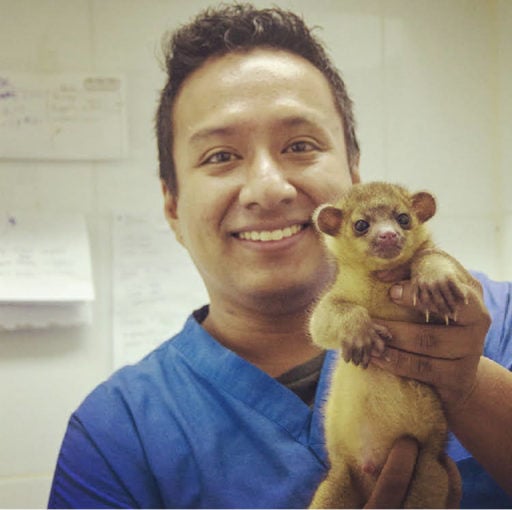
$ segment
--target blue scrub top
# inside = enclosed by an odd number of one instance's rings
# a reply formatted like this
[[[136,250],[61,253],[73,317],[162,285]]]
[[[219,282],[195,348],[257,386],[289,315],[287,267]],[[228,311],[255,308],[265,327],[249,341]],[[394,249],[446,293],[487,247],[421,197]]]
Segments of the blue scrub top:
[[[322,369],[314,409],[310,408],[290,390],[213,339],[191,316],[180,333],[133,366],[124,367],[93,391],[72,416],[61,448],[50,496],[49,507],[238,508],[306,508],[317,486],[325,475],[328,466],[324,442],[321,410],[326,398],[330,373],[337,357],[336,352],[328,352]],[[484,286],[486,303],[494,319],[487,340],[485,354],[511,369],[512,363],[512,290],[510,284],[495,283],[478,274]],[[464,482],[463,507],[511,508],[512,500],[493,481],[452,436],[447,450],[458,463]]]

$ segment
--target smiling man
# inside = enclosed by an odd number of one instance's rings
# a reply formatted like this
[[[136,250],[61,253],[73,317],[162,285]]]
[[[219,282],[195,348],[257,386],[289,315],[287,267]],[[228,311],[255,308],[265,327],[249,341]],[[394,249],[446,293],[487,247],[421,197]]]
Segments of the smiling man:
[[[251,51],[215,57],[188,77],[177,96],[173,111],[174,137],[174,159],[179,192],[169,189],[167,182],[163,181],[166,215],[179,240],[188,250],[205,283],[210,299],[209,313],[202,325],[218,340],[274,377],[320,353],[306,337],[304,325],[309,305],[332,278],[332,269],[310,223],[311,214],[319,204],[336,199],[358,178],[356,169],[350,172],[345,149],[342,120],[335,107],[329,85],[319,70],[299,56],[267,48],[257,48]]]
[[[307,506],[329,468],[324,445],[322,410],[337,352],[321,353],[306,334],[311,307],[332,281],[334,270],[309,222],[313,211],[320,204],[338,199],[358,178],[359,153],[351,107],[343,82],[317,41],[297,15],[277,9],[261,10],[239,5],[206,11],[174,34],[167,55],[168,80],[163,90],[156,120],[165,215],[179,242],[188,250],[208,290],[210,304],[192,314],[182,331],[134,366],[123,368],[93,391],[71,417],[58,460],[50,500],[50,507],[298,508]],[[386,357],[373,362],[404,377],[412,377],[434,385],[442,400],[450,425],[469,452],[453,436],[448,450],[464,474],[464,504],[512,505],[503,489],[512,491],[510,476],[512,408],[506,395],[512,393],[512,377],[507,369],[512,363],[510,285],[493,283],[481,276],[468,291],[469,304],[459,316],[457,327],[401,323],[387,324],[393,335]],[[400,507],[414,469],[417,448],[413,440],[399,439],[383,468],[368,507]],[[413,306],[408,282],[404,282],[391,293],[400,305]],[[458,474],[452,461],[446,460],[452,483],[451,505],[458,504]],[[494,322],[489,329],[489,315],[482,301],[481,285]],[[404,275],[386,274],[390,286]]]

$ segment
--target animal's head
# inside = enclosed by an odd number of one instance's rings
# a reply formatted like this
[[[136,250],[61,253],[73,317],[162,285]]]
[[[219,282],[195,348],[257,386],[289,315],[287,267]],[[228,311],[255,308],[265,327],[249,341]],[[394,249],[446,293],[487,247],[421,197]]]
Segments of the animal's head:
[[[372,270],[389,268],[407,261],[429,236],[424,223],[434,215],[436,210],[435,198],[429,193],[423,192],[411,194],[403,187],[388,183],[375,182],[354,185],[343,198],[334,205],[325,204],[317,208],[313,215],[313,222],[317,230],[323,234],[327,247],[339,262],[354,264],[363,264]]]

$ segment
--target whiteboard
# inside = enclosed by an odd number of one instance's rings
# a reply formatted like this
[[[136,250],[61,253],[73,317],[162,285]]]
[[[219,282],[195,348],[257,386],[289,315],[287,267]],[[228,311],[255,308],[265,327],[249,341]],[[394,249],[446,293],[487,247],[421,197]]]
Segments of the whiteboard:
[[[120,76],[67,73],[51,74],[19,73],[0,71],[0,158],[37,159],[97,160],[122,158],[126,153],[126,128],[124,82]]]

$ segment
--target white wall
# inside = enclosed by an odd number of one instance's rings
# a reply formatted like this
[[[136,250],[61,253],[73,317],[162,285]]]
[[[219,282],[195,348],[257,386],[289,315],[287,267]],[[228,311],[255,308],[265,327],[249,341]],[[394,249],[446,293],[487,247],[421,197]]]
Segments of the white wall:
[[[152,130],[157,94],[164,81],[157,60],[161,34],[184,21],[210,2],[199,0],[0,0],[0,69],[36,72],[119,72],[127,77],[129,153],[125,161],[97,162],[0,161],[0,209],[45,209],[85,213],[91,240],[94,276],[97,294],[91,327],[0,333],[0,507],[45,507],[53,467],[69,414],[92,388],[112,371],[111,234],[111,212],[158,213],[161,209],[154,136]],[[364,179],[386,179],[433,191],[439,198],[440,210],[433,224],[436,239],[471,268],[484,270],[497,279],[512,278],[512,260],[505,255],[512,251],[512,206],[508,199],[512,192],[512,2],[505,0],[278,0],[274,3],[302,12],[309,23],[325,27],[317,33],[328,44],[355,100],[363,154],[361,168]],[[272,2],[256,1],[257,5],[266,6]]]

